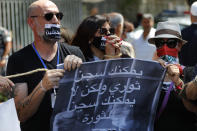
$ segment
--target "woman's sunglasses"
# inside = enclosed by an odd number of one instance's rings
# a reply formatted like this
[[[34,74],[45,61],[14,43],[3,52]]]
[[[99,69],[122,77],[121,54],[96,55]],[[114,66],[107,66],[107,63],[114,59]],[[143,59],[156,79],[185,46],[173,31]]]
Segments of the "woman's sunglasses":
[[[163,47],[165,43],[169,48],[175,48],[177,45],[179,41],[178,39],[169,39],[166,41],[163,39],[156,39],[155,42],[156,47],[159,48]]]
[[[55,13],[49,12],[51,13],[47,13],[43,15],[33,16],[30,17],[35,17],[44,16],[44,18],[48,21],[50,21],[52,19],[55,14],[56,16],[56,17],[59,21],[60,20],[63,18],[63,13],[61,12],[57,13],[53,14]]]
[[[110,28],[109,30],[105,28],[100,28],[100,34],[103,35],[111,35],[115,34],[115,29],[114,28]],[[109,33],[108,34],[108,32],[109,32]]]

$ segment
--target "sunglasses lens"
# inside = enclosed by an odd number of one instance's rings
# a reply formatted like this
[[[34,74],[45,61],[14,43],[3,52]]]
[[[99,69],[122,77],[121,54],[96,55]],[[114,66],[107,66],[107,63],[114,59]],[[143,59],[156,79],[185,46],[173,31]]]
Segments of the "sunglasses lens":
[[[100,34],[103,35],[107,35],[108,30],[105,28],[101,28],[100,30]]]
[[[170,48],[175,48],[177,45],[178,41],[174,39],[169,39],[167,42],[167,46]]]
[[[110,35],[114,35],[115,33],[115,28],[110,28],[109,32],[110,30]]]
[[[161,39],[156,39],[155,42],[156,47],[159,48],[160,48],[165,44],[170,48],[175,48],[177,46],[178,40],[174,39],[169,39],[166,41],[165,41]]]
[[[113,35],[115,33],[115,29],[114,28],[110,28],[108,31],[106,28],[101,28],[100,30],[100,34],[103,35]],[[110,33],[108,33],[109,30]]]
[[[64,13],[60,12],[56,14],[56,17],[60,20],[62,20],[63,16],[63,14]]]
[[[164,41],[160,39],[156,39],[155,41],[155,45],[157,48],[161,48],[164,44]]]
[[[44,15],[45,19],[48,21],[50,21],[53,17],[53,13],[48,13]]]
[[[45,19],[48,21],[50,21],[53,17],[54,14],[52,13],[48,13],[44,15]],[[63,14],[64,13],[60,12],[56,14],[57,19],[61,20],[63,18]]]

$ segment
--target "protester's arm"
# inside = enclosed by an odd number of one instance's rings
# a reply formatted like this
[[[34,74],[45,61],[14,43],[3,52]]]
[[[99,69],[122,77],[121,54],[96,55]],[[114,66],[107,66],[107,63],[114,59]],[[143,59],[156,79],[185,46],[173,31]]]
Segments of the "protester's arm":
[[[15,99],[18,116],[20,121],[23,122],[30,118],[30,117],[34,115],[38,108],[46,92],[47,91],[58,85],[59,80],[63,77],[65,71],[62,69],[55,69],[51,70],[47,70],[43,78],[40,82],[34,89],[31,93],[32,94],[27,95],[27,91],[28,87],[27,84],[23,83],[24,84],[17,84],[15,91]],[[71,70],[76,68],[80,66],[82,62],[82,60],[78,57],[73,55],[69,55],[65,58],[64,62],[64,66],[66,70]]]
[[[182,99],[183,103],[186,109],[191,112],[197,113],[197,105],[194,104],[187,100],[183,98]]]
[[[197,100],[197,76],[194,80],[188,83],[184,86],[187,99],[190,100]],[[177,66],[175,65],[168,65],[170,66],[166,66],[168,67],[168,71],[171,75],[169,76],[171,76],[171,80],[175,83],[176,86],[181,85],[179,84],[183,81],[179,78],[179,71],[177,70],[175,74],[175,72],[172,68]]]
[[[28,88],[26,83],[17,83],[15,89],[14,96],[15,94],[15,103],[19,120],[22,122],[26,121],[29,118],[36,112],[44,96],[46,91],[42,90],[40,84],[40,82],[29,96],[28,95]]]
[[[193,100],[197,100],[197,76],[194,80],[188,83],[187,84],[186,93],[187,99],[195,101]]]
[[[0,61],[0,66],[2,67],[6,65],[6,62],[8,58],[8,55],[11,49],[12,45],[12,43],[11,42],[7,42],[5,45],[5,49],[2,57]]]
[[[34,89],[31,93],[31,94],[28,95],[28,88],[27,84],[24,83],[16,84],[15,90],[14,95],[15,93],[15,99],[16,107],[18,115],[20,121],[23,122],[30,118],[30,117],[34,115],[38,108],[46,92],[47,91],[51,89],[56,85],[58,84],[58,82],[63,75],[64,71],[65,70],[59,69],[55,69],[51,70],[47,70],[42,80]]]
[[[12,42],[11,33],[7,31],[5,31],[4,34],[3,38],[4,36],[4,41],[3,39],[5,47],[5,48],[2,56],[0,61],[0,65],[1,67],[5,66],[7,59],[8,56],[11,50],[12,46]]]
[[[180,87],[181,86],[179,94],[181,96],[183,103],[187,110],[188,110],[192,112],[197,112],[197,104],[194,103],[195,100],[197,100],[197,86],[194,81],[192,81],[188,83],[185,86],[183,82],[179,77],[179,73],[178,69],[179,70],[177,66],[175,65],[169,65],[165,67],[169,68],[168,69],[169,76],[170,76],[172,81],[174,82],[176,87]]]
[[[5,45],[5,49],[2,57],[5,58],[6,58],[6,55],[7,57],[10,52],[12,47],[12,42],[10,41],[8,42],[6,42]]]

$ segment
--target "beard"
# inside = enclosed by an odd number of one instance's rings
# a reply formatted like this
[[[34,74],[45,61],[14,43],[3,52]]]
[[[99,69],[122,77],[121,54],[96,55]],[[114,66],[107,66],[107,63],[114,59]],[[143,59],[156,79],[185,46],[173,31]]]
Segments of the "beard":
[[[51,39],[45,35],[46,34],[42,31],[38,32],[37,32],[39,36],[43,39],[44,42],[48,44],[54,44],[58,41],[60,40],[58,39]]]
[[[54,44],[58,41],[60,40],[58,39],[51,39],[45,35],[42,36],[42,37],[45,42],[49,44]]]
[[[51,45],[52,44],[54,44],[59,40],[55,39],[51,39],[45,35],[44,31],[39,31],[41,32],[37,32],[40,37],[41,37],[44,42]]]

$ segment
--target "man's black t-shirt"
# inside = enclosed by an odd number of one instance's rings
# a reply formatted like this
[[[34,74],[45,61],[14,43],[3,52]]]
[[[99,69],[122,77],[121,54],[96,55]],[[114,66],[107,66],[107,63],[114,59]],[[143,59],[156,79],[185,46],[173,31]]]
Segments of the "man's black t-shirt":
[[[7,67],[7,75],[11,75],[31,71],[40,68],[44,68],[39,58],[33,49],[32,44],[30,44],[19,51],[10,56]],[[21,127],[22,131],[49,131],[50,123],[50,118],[52,113],[51,102],[51,95],[52,89],[51,91],[47,91],[36,113],[29,119],[25,122],[21,123]],[[28,94],[30,94],[41,80],[43,77],[45,72],[38,72],[30,75],[24,76],[23,76],[11,79],[14,83],[22,83],[26,82],[28,85]],[[83,55],[80,49],[76,47],[67,45],[68,44],[62,43],[60,44],[59,45],[59,50],[60,54],[59,59],[59,63],[63,63],[66,56],[72,54],[82,58],[83,62],[85,60]],[[56,68],[57,60],[57,52],[56,55],[51,61],[45,61],[44,59],[44,62],[48,69],[54,69]]]

